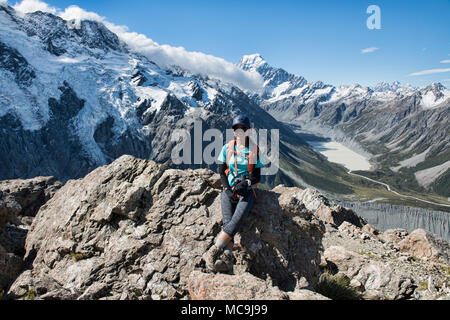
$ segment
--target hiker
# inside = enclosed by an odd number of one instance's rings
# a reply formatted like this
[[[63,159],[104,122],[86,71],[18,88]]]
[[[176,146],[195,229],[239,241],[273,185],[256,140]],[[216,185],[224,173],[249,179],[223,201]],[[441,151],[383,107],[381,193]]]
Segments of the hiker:
[[[248,135],[250,127],[250,122],[248,117],[244,115],[238,115],[233,119],[232,128],[234,131],[234,139],[224,145],[218,158],[219,166],[218,171],[220,174],[222,186],[221,199],[222,219],[223,227],[214,244],[204,255],[204,259],[209,270],[219,272],[231,272],[233,267],[233,256],[232,251],[234,243],[233,238],[243,220],[248,214],[256,198],[255,188],[260,181],[261,169],[264,166],[260,159],[259,150],[256,144],[252,143]]]

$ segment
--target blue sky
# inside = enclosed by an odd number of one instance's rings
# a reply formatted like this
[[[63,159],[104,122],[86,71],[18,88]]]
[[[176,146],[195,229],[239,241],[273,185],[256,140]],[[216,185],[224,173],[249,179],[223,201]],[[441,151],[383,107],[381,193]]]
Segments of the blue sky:
[[[105,0],[44,0],[47,4],[62,9],[74,5],[97,13],[116,25],[126,25],[132,31],[144,34],[158,43],[184,47],[187,51],[198,51],[220,57],[236,64],[243,54],[260,53],[271,65],[283,68],[292,73],[304,76],[309,81],[319,80],[335,85],[357,83],[370,86],[382,81],[399,81],[421,87],[438,80],[450,88],[450,0],[410,1],[403,0],[377,1],[249,1],[156,1],[134,0],[123,1]],[[365,11],[369,5],[377,5],[381,10],[381,30],[369,30],[365,24],[369,16]],[[448,72],[413,75],[412,74],[435,69]],[[363,49],[373,47],[379,49],[368,53],[361,53]],[[9,4],[15,4],[15,0],[9,0]]]

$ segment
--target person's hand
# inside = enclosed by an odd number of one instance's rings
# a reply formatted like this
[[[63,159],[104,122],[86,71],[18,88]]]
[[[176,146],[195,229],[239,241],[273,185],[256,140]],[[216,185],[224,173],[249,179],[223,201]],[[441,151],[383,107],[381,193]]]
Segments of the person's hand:
[[[249,192],[248,188],[249,186],[247,180],[243,180],[239,182],[238,182],[235,187],[235,192],[243,196],[247,196]]]

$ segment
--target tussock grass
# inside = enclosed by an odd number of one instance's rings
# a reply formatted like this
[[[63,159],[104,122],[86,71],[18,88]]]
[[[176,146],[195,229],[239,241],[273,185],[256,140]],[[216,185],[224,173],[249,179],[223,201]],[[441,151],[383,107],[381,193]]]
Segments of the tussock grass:
[[[319,278],[319,282],[316,287],[316,291],[321,294],[333,300],[362,300],[359,293],[356,289],[349,287],[350,279],[344,275],[333,275],[325,271]]]

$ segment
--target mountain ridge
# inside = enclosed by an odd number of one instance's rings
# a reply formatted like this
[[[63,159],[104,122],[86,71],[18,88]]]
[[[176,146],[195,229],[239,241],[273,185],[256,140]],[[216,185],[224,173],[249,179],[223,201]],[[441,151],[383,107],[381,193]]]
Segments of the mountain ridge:
[[[363,87],[360,84],[337,86],[325,84],[319,81],[311,83],[304,80],[304,78],[287,73],[285,70],[272,66],[258,54],[244,56],[237,65],[247,70],[259,72],[265,80],[265,93],[251,96],[266,110],[278,120],[298,126],[300,133],[309,134],[311,133],[329,138],[336,138],[350,147],[370,157],[373,167],[381,174],[381,179],[401,190],[432,193],[450,197],[448,183],[445,182],[450,174],[450,142],[447,137],[449,136],[448,122],[450,118],[450,91],[440,83],[433,83],[423,88],[415,88],[409,85],[401,85],[397,80],[391,83],[381,82],[373,87]],[[363,172],[369,177],[380,179],[380,174],[374,172]],[[300,84],[288,80],[297,77],[303,81]],[[272,77],[274,73],[283,74],[283,77]]]
[[[193,137],[193,125],[196,120],[202,121],[203,130],[214,128],[224,131],[231,126],[232,116],[238,113],[247,113],[256,128],[268,129],[270,143],[270,129],[278,129],[280,134],[280,158],[283,163],[289,163],[289,167],[273,176],[263,177],[263,182],[268,185],[284,182],[288,185],[297,185],[299,180],[312,185],[315,180],[321,181],[322,187],[350,192],[351,188],[336,181],[328,181],[328,172],[334,172],[338,175],[346,175],[343,170],[327,161],[287,126],[280,123],[262,109],[239,88],[230,83],[200,75],[194,75],[178,66],[162,68],[142,54],[135,52],[97,21],[82,20],[75,28],[72,23],[50,13],[38,12],[17,15],[13,8],[1,6],[0,11],[0,42],[9,50],[1,50],[0,56],[9,61],[23,61],[23,68],[17,69],[13,65],[0,68],[0,81],[3,89],[0,95],[0,122],[4,130],[0,132],[0,147],[3,151],[1,160],[0,177],[4,179],[17,178],[27,178],[39,175],[52,175],[63,181],[80,177],[98,166],[107,164],[123,154],[130,154],[141,158],[171,163],[171,152],[176,142],[170,140],[171,134],[175,129],[187,129]],[[24,85],[18,85],[15,78],[24,80]],[[184,165],[194,167],[199,165]]]

